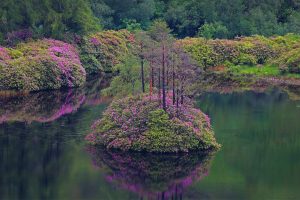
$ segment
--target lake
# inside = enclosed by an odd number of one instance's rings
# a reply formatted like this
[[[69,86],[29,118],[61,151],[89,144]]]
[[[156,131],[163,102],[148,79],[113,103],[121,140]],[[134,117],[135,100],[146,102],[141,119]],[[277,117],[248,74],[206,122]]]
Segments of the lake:
[[[96,149],[85,144],[84,139],[94,121],[99,118],[110,103],[110,99],[101,97],[99,92],[103,86],[102,81],[96,79],[83,88],[71,90],[33,93],[25,96],[0,98],[0,199],[47,199],[51,200],[64,199],[101,199],[105,200],[116,199],[247,199],[300,199],[300,101],[290,97],[286,92],[275,88],[264,92],[236,92],[224,94],[210,92],[203,94],[197,98],[196,105],[211,117],[217,140],[222,146],[221,150],[210,155],[193,154],[167,155],[135,154],[107,151],[103,149]]]

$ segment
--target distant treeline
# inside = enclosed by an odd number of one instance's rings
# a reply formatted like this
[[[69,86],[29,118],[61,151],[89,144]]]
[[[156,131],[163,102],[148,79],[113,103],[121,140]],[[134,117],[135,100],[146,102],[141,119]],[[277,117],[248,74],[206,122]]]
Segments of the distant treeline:
[[[232,38],[238,36],[245,36],[257,34],[268,36],[273,35],[282,35],[289,32],[300,33],[300,0],[1,0],[0,9],[0,41],[10,40],[16,37],[50,37],[62,39],[66,33],[74,33],[79,34],[96,31],[102,29],[119,29],[123,28],[132,29],[145,29],[156,19],[164,19],[173,31],[173,34],[180,38],[188,36],[194,36],[198,35],[209,38]],[[19,32],[24,29],[28,30]]]

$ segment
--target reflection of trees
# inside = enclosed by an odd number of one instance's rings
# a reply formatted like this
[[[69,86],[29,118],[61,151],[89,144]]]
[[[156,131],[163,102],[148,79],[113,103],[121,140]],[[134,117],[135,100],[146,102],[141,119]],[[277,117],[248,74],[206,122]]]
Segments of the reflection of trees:
[[[85,153],[79,155],[82,149],[82,143],[86,134],[93,122],[106,108],[108,104],[103,104],[96,106],[84,106],[82,103],[83,107],[75,113],[61,117],[53,122],[45,123],[33,122],[29,124],[25,122],[12,122],[0,124],[0,199],[43,199],[47,200],[66,199],[73,199],[77,194],[72,193],[79,188],[83,190],[81,195],[85,197],[86,190],[91,191],[82,186],[87,180],[83,178],[77,181],[74,170],[78,170],[78,163],[82,163],[85,158]],[[84,174],[88,173],[83,170]]]
[[[49,122],[54,121],[64,115],[69,114],[78,110],[81,106],[86,104],[91,105],[98,105],[109,100],[100,96],[100,92],[104,84],[103,80],[98,78],[94,78],[85,85],[84,87],[75,89],[70,89],[66,91],[44,91],[20,96],[10,97],[6,98],[2,96],[0,99],[0,124],[4,122],[11,121],[29,122],[30,123],[34,121],[41,122]]]
[[[58,184],[56,184],[60,175],[66,173],[67,167],[61,164],[66,161],[63,155],[65,145],[61,134],[61,130],[56,126],[52,125],[48,127],[41,132],[43,125],[34,124],[34,128],[29,128],[25,123],[14,123],[12,124],[3,124],[0,130],[0,182],[0,199],[53,199],[53,195],[57,189]]]
[[[165,155],[121,152],[109,151],[99,148],[89,146],[88,151],[92,156],[93,164],[99,167],[108,169],[108,173],[106,175],[106,180],[116,185],[121,188],[137,193],[141,197],[145,197],[148,199],[155,199],[182,198],[184,189],[186,188],[196,181],[200,180],[204,177],[208,175],[210,164],[212,159],[212,155],[206,154],[187,154],[173,155],[171,154]]]

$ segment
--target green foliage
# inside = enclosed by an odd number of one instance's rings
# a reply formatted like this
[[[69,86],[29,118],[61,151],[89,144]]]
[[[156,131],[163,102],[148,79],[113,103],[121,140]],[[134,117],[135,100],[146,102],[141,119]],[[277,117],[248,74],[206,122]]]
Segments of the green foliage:
[[[134,45],[134,36],[126,30],[115,31],[109,30],[111,31],[105,31],[99,32],[85,36],[80,46],[80,54],[82,62],[88,73],[98,73],[102,71],[107,72],[112,72],[113,66],[119,63],[122,57],[129,53],[129,49]]]
[[[175,0],[171,1],[164,1],[160,9],[163,9],[164,14],[162,15],[174,32],[181,37],[190,36],[195,36],[200,27],[206,36],[212,37],[213,28],[213,24],[220,23],[223,25],[221,32],[225,31],[224,27],[228,29],[228,34],[221,34],[220,37],[226,38],[228,37],[233,38],[241,35],[248,36],[258,34],[267,36],[276,35],[283,35],[290,32],[299,33],[299,28],[300,20],[299,16],[300,10],[299,4],[294,1],[286,1],[276,0],[271,2],[267,0],[258,1],[230,0],[204,0],[200,1],[196,0]]]
[[[236,61],[235,59],[234,63],[240,64],[243,65],[247,65],[252,66],[257,64],[257,60],[255,56],[253,55],[241,53],[238,57]]]
[[[136,32],[142,30],[141,24],[139,23],[135,20],[130,20],[127,19],[123,20],[123,23],[127,31],[128,30],[130,32]]]
[[[300,47],[298,47],[290,51],[283,54],[274,62],[279,65],[280,68],[283,73],[289,72],[290,73],[295,73],[300,74]]]
[[[148,31],[149,36],[154,40],[158,42],[161,42],[167,39],[171,31],[171,30],[168,26],[166,22],[162,20],[155,20],[150,27]]]
[[[199,66],[205,69],[212,67],[222,66],[241,65],[253,66],[259,64],[272,64],[274,60],[278,59],[276,63],[282,66],[282,68],[290,68],[289,72],[297,72],[291,69],[297,66],[297,47],[300,41],[299,35],[290,34],[286,34],[288,35],[268,38],[261,36],[255,36],[238,38],[234,40],[206,40],[202,38],[188,38],[178,41],[193,58],[197,61]]]
[[[14,0],[2,0],[0,7],[0,32],[4,34],[21,29],[31,29],[36,35],[57,38],[61,39],[66,32],[86,33],[99,30],[100,26],[97,18],[93,14],[89,2],[85,0],[65,0],[61,1],[53,0],[26,0],[22,1]]]
[[[104,114],[102,119],[97,121],[93,126],[93,133],[85,137],[89,142],[95,145],[102,145],[109,149],[114,149],[138,151],[157,152],[185,152],[201,150],[205,151],[221,147],[215,140],[210,124],[209,118],[199,110],[192,108],[191,105],[181,105],[178,109],[172,104],[167,104],[167,112],[160,108],[160,99],[154,96],[142,95],[137,95],[113,101],[110,106]],[[169,96],[166,102],[172,102]]]
[[[192,57],[197,62],[200,67],[206,69],[207,67],[216,65],[219,61],[218,55],[215,53],[212,47],[213,46],[208,45],[206,40],[202,38],[187,38],[187,39],[179,41],[179,43],[181,43],[185,49]]]
[[[280,75],[280,71],[278,67],[274,65],[257,66],[239,65],[237,66],[230,66],[230,72],[231,72],[235,75],[245,74],[246,75],[252,75],[264,77],[271,76],[278,76]]]
[[[214,22],[216,23],[206,23],[202,26],[200,27],[198,32],[198,36],[203,37],[207,39],[225,38],[227,38],[228,34],[228,29],[223,24],[219,22]]]
[[[257,34],[266,36],[279,35],[284,35],[291,32],[296,33],[300,33],[300,7],[298,1],[289,1],[275,0],[270,3],[270,0],[255,1],[245,0],[166,0],[138,0],[140,1],[126,0],[119,1],[113,0],[27,0],[22,1],[16,0],[2,0],[0,7],[0,41],[8,33],[22,29],[31,29],[36,37],[40,37],[44,36],[58,38],[64,38],[64,33],[75,33],[79,34],[98,31],[102,26],[106,29],[120,29],[125,28],[134,29],[139,28],[146,29],[151,25],[154,20],[160,19],[167,22],[168,26],[172,29],[174,34],[181,38],[188,36],[196,36],[198,32],[202,37],[211,38],[232,38],[243,35],[248,36]]]
[[[125,56],[124,56],[121,62],[114,67],[114,71],[118,71],[118,76],[114,77],[111,82],[110,87],[107,88],[102,91],[104,95],[113,96],[118,98],[119,97],[123,97],[129,94],[133,95],[138,93],[141,92],[141,87],[140,68],[140,64],[139,59],[135,56],[129,54]],[[145,69],[145,76],[147,76],[147,72]]]
[[[0,48],[0,90],[14,90],[33,91],[51,89],[58,89],[64,87],[75,87],[80,86],[86,81],[86,73],[80,62],[78,53],[73,46],[56,40],[44,39],[26,43],[20,43],[17,47],[9,49],[5,48]]]

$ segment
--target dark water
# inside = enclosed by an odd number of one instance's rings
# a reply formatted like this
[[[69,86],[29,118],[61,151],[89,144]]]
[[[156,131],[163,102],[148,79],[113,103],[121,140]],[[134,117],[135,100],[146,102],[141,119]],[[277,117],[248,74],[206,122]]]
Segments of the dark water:
[[[89,132],[89,128],[95,119],[99,118],[101,114],[109,104],[109,99],[102,98],[99,94],[101,87],[101,81],[95,81],[84,88],[60,92],[49,92],[37,93],[24,97],[0,99],[0,199],[101,199],[105,200],[116,199],[281,199],[300,199],[300,101],[290,100],[287,94],[279,90],[272,90],[263,93],[249,92],[228,94],[208,93],[198,98],[197,105],[211,116],[217,139],[223,146],[221,150],[213,155],[164,155],[130,154],[115,152],[111,152],[86,146],[83,141],[84,136]]]

